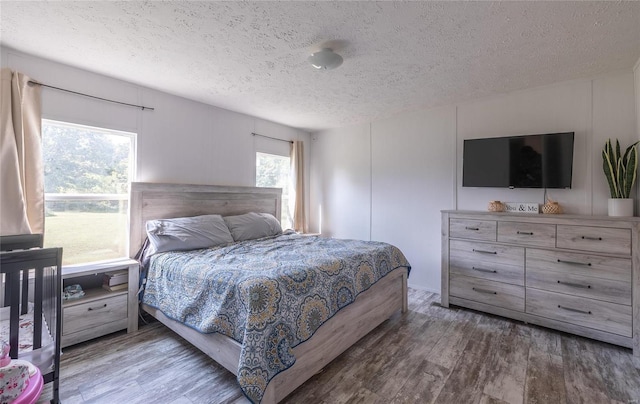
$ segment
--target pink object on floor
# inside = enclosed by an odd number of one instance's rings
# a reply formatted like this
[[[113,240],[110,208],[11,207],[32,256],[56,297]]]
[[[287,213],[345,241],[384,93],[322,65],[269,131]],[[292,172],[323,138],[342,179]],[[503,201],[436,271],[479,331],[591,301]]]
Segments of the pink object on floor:
[[[9,356],[10,346],[6,341],[2,340],[0,342],[0,367],[4,367],[9,365],[11,361],[11,357]]]
[[[22,392],[11,404],[31,404],[35,403],[40,398],[43,388],[44,384],[42,375],[39,369],[36,366],[36,370],[34,374],[30,376],[26,383],[26,386]]]

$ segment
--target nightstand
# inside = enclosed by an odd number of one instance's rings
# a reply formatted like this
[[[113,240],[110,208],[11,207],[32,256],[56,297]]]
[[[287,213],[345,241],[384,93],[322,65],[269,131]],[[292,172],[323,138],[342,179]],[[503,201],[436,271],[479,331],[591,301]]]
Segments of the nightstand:
[[[66,267],[62,269],[63,287],[79,283],[86,295],[80,298],[69,300],[63,300],[62,311],[62,348],[71,345],[124,329],[129,333],[138,330],[138,306],[137,295],[139,279],[139,266],[137,261],[129,259],[96,263],[87,265]],[[109,291],[102,288],[104,274],[107,272],[128,270],[128,285],[126,289],[115,291]]]

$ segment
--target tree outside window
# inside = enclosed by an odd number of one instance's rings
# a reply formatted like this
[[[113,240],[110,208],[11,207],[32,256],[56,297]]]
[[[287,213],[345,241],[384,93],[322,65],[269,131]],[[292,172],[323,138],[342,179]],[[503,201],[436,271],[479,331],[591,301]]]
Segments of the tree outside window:
[[[45,246],[63,246],[63,265],[85,263],[126,257],[128,242],[128,220],[129,186],[133,176],[135,134],[48,120],[43,120],[42,137],[45,178]]]

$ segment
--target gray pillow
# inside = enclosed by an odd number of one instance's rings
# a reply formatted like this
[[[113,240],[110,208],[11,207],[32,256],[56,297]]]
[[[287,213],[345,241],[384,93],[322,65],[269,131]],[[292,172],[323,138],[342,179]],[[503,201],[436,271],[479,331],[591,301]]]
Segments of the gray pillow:
[[[276,218],[272,215],[267,213],[257,213],[251,212],[246,214],[235,216],[231,216],[223,217],[235,241],[241,241],[277,235],[282,233],[282,229],[280,224]]]
[[[234,241],[221,215],[204,215],[202,216],[187,217],[167,219],[150,220],[146,222],[146,228],[147,234],[150,244],[150,250],[149,255],[165,251],[188,250],[210,247],[230,243]]]

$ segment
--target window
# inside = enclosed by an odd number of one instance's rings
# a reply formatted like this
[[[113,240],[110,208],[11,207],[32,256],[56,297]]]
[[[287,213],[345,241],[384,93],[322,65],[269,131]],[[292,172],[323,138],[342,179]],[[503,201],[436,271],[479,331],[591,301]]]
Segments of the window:
[[[69,265],[127,257],[129,185],[133,178],[134,168],[135,134],[48,120],[42,120],[42,137],[45,180],[45,229],[44,246],[63,246],[63,265]]]
[[[282,199],[281,224],[283,229],[287,229],[292,228],[292,216],[289,208],[290,186],[290,157],[258,152],[256,154],[256,186],[261,187],[268,187],[283,188]]]

